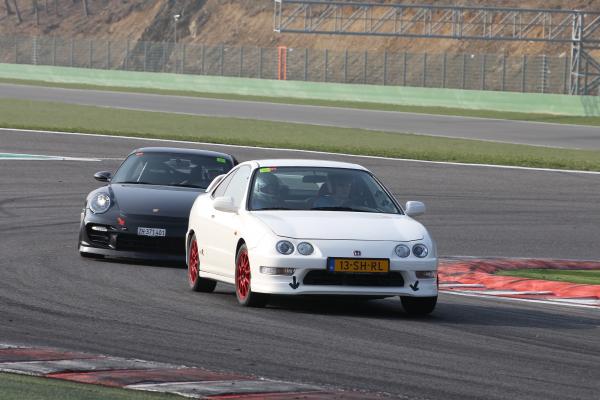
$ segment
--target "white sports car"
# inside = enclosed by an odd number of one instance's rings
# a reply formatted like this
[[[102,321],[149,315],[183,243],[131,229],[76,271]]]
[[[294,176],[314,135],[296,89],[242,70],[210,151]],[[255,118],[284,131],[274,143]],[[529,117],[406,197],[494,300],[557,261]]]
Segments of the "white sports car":
[[[279,159],[243,162],[226,175],[215,178],[204,195],[198,197],[191,210],[186,243],[189,285],[195,291],[212,292],[219,281],[235,285],[238,302],[245,306],[265,306],[269,294],[288,295],[346,295],[372,297],[400,296],[405,311],[410,314],[428,314],[435,308],[438,293],[437,278],[438,262],[435,243],[422,225],[410,217],[424,213],[425,207],[421,202],[407,202],[404,211],[388,190],[364,167],[354,164],[314,160]]]

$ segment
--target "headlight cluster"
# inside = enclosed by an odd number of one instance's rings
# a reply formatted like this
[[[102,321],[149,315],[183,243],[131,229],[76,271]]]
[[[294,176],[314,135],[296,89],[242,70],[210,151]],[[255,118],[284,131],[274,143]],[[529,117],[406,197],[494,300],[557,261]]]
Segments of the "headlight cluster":
[[[417,244],[412,247],[412,254],[419,258],[425,258],[429,252],[427,247],[423,244]],[[410,255],[411,251],[407,245],[400,244],[395,247],[395,253],[398,257],[402,258],[406,258]]]
[[[95,195],[93,199],[90,201],[89,206],[90,209],[93,213],[98,214],[106,212],[110,208],[111,202],[110,198],[107,194],[103,193],[98,193],[100,194]]]
[[[276,243],[276,250],[281,254],[285,255],[289,255],[293,253],[295,248],[291,241],[283,240]],[[297,251],[302,255],[309,255],[314,252],[314,248],[310,243],[306,242],[301,242],[296,246]]]

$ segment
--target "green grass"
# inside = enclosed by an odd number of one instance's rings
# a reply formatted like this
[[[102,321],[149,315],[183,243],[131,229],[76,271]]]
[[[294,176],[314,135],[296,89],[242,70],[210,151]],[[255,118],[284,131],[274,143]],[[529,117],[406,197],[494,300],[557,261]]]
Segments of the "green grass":
[[[117,109],[22,100],[0,99],[0,127],[68,131],[194,141],[201,142],[312,150],[343,153],[427,160],[566,169],[600,171],[600,151],[560,149],[480,141],[342,128],[230,118],[207,117]]]
[[[456,108],[413,106],[409,106],[366,102],[332,101],[309,99],[271,97],[208,93],[192,91],[182,91],[136,88],[118,87],[78,84],[60,83],[26,80],[20,80],[0,78],[0,83],[7,83],[80,89],[87,89],[112,91],[160,94],[220,99],[256,101],[289,104],[309,105],[352,108],[372,110],[393,111],[429,114],[458,116],[542,122],[564,124],[600,126],[600,117],[580,117],[545,114],[538,114],[511,112],[504,112],[489,110],[476,110]]]
[[[169,394],[161,394],[105,387],[96,385],[69,382],[60,380],[5,373],[0,373],[0,399],[5,400],[52,400],[56,399],[65,400],[171,400],[183,399],[181,396]]]
[[[542,269],[522,269],[520,270],[501,270],[496,272],[497,275],[519,277],[555,281],[568,282],[580,284],[585,284],[600,285],[600,270],[564,270]]]

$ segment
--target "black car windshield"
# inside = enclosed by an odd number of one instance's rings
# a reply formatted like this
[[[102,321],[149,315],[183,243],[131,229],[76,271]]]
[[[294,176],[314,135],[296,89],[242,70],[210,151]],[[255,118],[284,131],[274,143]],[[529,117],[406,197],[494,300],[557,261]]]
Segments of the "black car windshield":
[[[216,176],[226,173],[233,167],[230,160],[223,157],[181,153],[161,152],[138,152],[131,155],[125,160],[112,179],[111,183],[121,183],[178,186],[205,189]]]
[[[313,167],[268,167],[259,169],[256,173],[253,180],[249,200],[249,210],[306,210],[329,211],[352,211],[396,214],[401,213],[393,200],[375,178],[368,171],[349,169]]]

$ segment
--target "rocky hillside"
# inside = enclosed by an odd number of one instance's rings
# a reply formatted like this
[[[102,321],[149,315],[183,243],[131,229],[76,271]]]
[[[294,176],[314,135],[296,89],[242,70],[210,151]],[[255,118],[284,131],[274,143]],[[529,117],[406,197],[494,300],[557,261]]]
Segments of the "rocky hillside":
[[[178,41],[188,43],[219,44],[270,47],[281,45],[322,49],[376,50],[424,52],[463,52],[523,54],[540,54],[561,55],[568,51],[568,47],[525,43],[467,42],[368,37],[288,35],[274,33],[272,28],[273,0],[0,0],[0,36],[17,35],[23,36],[46,35],[68,38],[72,37],[125,38],[153,41],[173,41],[175,34],[174,14],[182,15],[177,24]],[[419,1],[377,0],[383,2],[399,3],[473,5],[514,7],[581,9],[600,10],[600,2],[596,0],[454,0]]]

